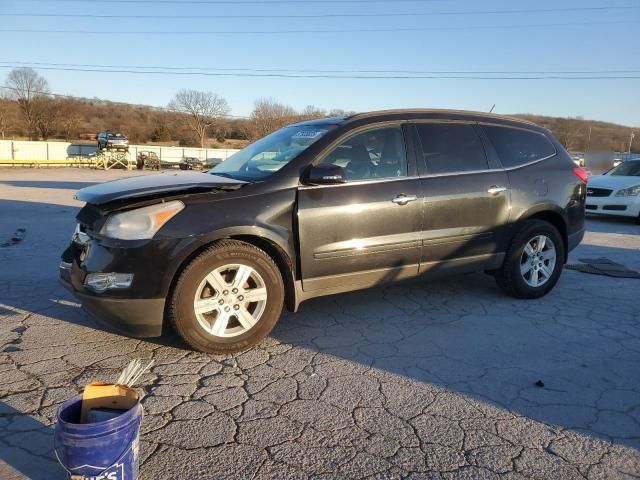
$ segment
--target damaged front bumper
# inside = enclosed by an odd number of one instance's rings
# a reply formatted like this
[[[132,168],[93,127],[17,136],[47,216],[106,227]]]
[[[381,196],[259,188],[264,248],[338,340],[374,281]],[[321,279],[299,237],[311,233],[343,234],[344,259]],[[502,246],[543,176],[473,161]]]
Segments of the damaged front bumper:
[[[125,335],[138,338],[157,337],[162,334],[164,309],[165,303],[164,299],[134,299],[98,297],[82,293],[74,289],[72,285],[61,277],[59,282],[80,301],[83,308],[95,318],[100,324],[105,326]]]
[[[136,288],[135,280],[148,280],[145,275],[132,275],[134,282],[129,288],[98,291],[86,282],[88,274],[116,271],[130,268],[139,263],[132,260],[131,251],[127,250],[125,261],[121,258],[124,250],[106,247],[87,236],[79,236],[76,231],[72,242],[62,256],[59,271],[59,282],[79,300],[83,308],[96,318],[98,322],[120,333],[134,337],[156,337],[162,335],[165,300],[164,296],[157,298],[149,298],[157,295],[150,295],[150,290],[158,290],[159,285],[150,285],[147,281],[143,288]]]

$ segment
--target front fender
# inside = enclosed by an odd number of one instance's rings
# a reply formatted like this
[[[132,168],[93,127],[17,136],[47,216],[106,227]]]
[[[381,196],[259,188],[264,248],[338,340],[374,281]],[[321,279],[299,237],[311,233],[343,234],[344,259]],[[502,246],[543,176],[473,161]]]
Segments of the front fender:
[[[291,311],[296,311],[299,303],[295,284],[296,278],[295,271],[296,267],[295,254],[289,242],[281,233],[254,226],[238,226],[234,227],[222,228],[208,234],[183,240],[175,249],[163,280],[162,289],[165,297],[169,295],[173,284],[179,274],[188,263],[199,254],[217,241],[228,238],[236,238],[254,245],[264,250],[273,257],[278,256],[274,260],[281,271],[285,285],[285,301],[287,308]]]
[[[239,195],[243,192],[233,192],[229,195],[211,198],[205,196],[195,197],[186,203],[186,208],[167,224],[164,234],[170,237],[179,239],[171,252],[163,282],[163,292],[168,295],[177,273],[192,259],[214,242],[227,238],[237,238],[248,241],[265,250],[272,255],[289,256],[284,262],[291,266],[286,269],[295,272],[297,242],[294,236],[293,220],[295,208],[296,189],[286,189],[262,193],[258,195]]]

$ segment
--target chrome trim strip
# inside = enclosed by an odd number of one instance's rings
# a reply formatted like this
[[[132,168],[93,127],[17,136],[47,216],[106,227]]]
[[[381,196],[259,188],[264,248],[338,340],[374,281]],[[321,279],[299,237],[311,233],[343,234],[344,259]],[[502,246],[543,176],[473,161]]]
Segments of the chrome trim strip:
[[[434,178],[456,176],[464,175],[481,174],[488,173],[503,172],[505,169],[487,169],[483,170],[476,170],[468,171],[452,172],[437,174],[427,174],[421,177],[422,179],[429,178]]]
[[[338,187],[358,185],[374,184],[385,183],[396,181],[402,181],[417,180],[422,177],[416,176],[406,176],[404,177],[394,177],[378,179],[361,180],[330,185],[299,185],[299,190],[305,190],[321,188],[332,187]]]
[[[425,237],[424,235],[430,232],[425,232],[421,232],[423,236],[422,243],[424,247],[454,244],[464,242],[466,243],[473,240],[486,239],[491,239],[495,235],[491,232],[480,232],[461,235],[442,237]]]
[[[506,168],[465,171],[452,172],[437,174],[428,174],[421,176],[399,177],[395,177],[383,179],[362,180],[333,185],[317,185],[313,186],[301,185],[298,187],[301,189],[312,189],[322,187],[336,187],[352,185],[357,185],[379,183],[394,181],[409,180],[432,178],[446,177],[463,175],[482,174],[488,173],[507,172],[516,170],[530,166],[550,159],[558,155],[556,153],[524,164]]]
[[[462,175],[479,174],[486,173],[503,172],[507,172],[515,170],[536,164],[557,156],[557,152],[555,154],[539,159],[523,164],[512,167],[496,169],[475,170],[471,171],[452,172],[439,174],[430,174],[424,175],[419,178],[432,178],[454,176]]]
[[[480,174],[504,172],[512,171],[530,166],[550,159],[558,155],[556,152],[555,154],[523,164],[512,167],[496,169],[489,169],[466,171],[451,172],[438,174],[428,174],[421,176],[399,177],[395,177],[383,179],[362,180],[333,185],[317,185],[313,186],[301,185],[298,187],[301,189],[312,189],[322,187],[336,187],[352,185],[357,185],[379,183],[394,181],[409,180],[432,178],[446,177],[464,175]]]
[[[357,256],[391,252],[394,251],[421,248],[422,244],[421,240],[408,240],[408,241],[374,245],[361,248],[353,248],[320,252],[314,252],[313,256],[315,260],[331,259],[338,258]]]
[[[533,165],[552,158],[558,155],[557,151],[553,154],[546,157],[523,164],[512,167],[506,168],[503,170],[508,171],[516,170],[518,169]]]
[[[323,187],[336,187],[352,185],[356,185],[380,183],[394,181],[410,180],[445,177],[464,175],[481,174],[489,173],[506,172],[517,170],[523,168],[548,160],[558,155],[557,153],[523,164],[506,168],[489,169],[466,171],[461,171],[436,174],[428,174],[420,176],[398,177],[394,177],[383,179],[362,180],[332,185],[315,185],[311,186],[307,185],[299,185],[298,189],[313,189]]]

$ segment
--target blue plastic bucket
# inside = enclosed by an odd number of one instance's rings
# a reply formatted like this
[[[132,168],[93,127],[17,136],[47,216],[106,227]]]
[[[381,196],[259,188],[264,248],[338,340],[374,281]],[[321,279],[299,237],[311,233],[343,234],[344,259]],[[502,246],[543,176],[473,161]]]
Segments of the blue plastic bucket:
[[[139,431],[143,415],[143,408],[139,402],[132,408],[112,419],[95,423],[79,424],[83,396],[79,395],[64,403],[57,412],[57,420],[54,439],[56,457],[69,474],[95,480],[135,480],[138,475],[138,461]]]

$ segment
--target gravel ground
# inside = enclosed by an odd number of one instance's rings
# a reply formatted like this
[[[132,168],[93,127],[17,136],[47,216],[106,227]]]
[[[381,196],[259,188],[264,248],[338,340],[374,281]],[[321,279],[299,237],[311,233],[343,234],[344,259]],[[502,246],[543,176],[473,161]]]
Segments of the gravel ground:
[[[640,281],[588,275],[566,269],[556,289],[544,299],[520,302],[503,295],[488,276],[476,273],[430,284],[420,280],[309,301],[297,315],[286,313],[270,338],[251,351],[229,356],[210,356],[188,351],[172,334],[159,339],[133,340],[101,329],[56,282],[58,258],[70,238],[79,204],[71,197],[75,190],[89,184],[138,173],[63,169],[35,170],[0,170],[0,245],[8,242],[17,228],[27,229],[24,241],[0,248],[0,478],[65,478],[52,453],[52,430],[56,408],[92,379],[113,380],[131,358],[154,359],[156,365],[145,378],[145,416],[141,436],[141,478],[396,478],[613,479],[640,478]],[[606,257],[640,270],[640,227],[629,220],[589,219],[586,239],[570,258]]]

